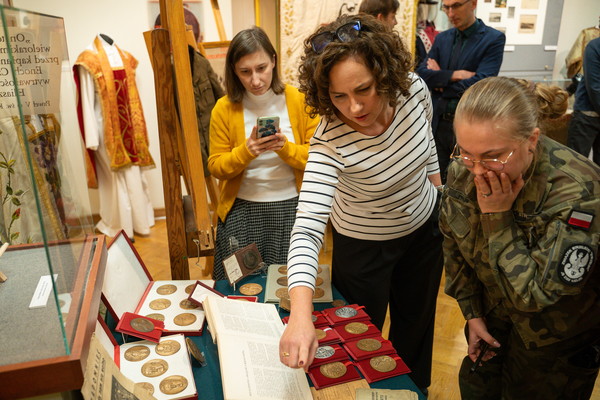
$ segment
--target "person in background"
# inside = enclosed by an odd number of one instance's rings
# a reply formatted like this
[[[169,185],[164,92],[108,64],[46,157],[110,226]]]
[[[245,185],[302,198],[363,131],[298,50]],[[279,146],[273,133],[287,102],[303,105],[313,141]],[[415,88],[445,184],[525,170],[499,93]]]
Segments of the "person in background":
[[[230,245],[234,238],[239,244],[239,249],[255,242],[266,265],[286,263],[291,231],[295,217],[299,190],[308,155],[309,141],[318,123],[317,119],[311,117],[304,111],[304,97],[296,88],[282,83],[278,74],[276,52],[264,31],[256,26],[237,33],[231,42],[226,58],[225,80],[227,96],[218,100],[212,112],[210,127],[210,154],[207,168],[222,184],[219,204],[217,210],[219,218],[216,237],[216,250],[213,276],[215,280],[226,279],[222,261],[231,254]],[[278,116],[280,122],[279,131],[271,136],[257,137],[257,117]]]
[[[600,37],[589,42],[585,49],[583,59],[583,69],[585,73],[578,85],[576,90],[572,116],[569,126],[567,141],[567,146],[587,157],[593,148],[593,161],[600,166]]]
[[[557,87],[546,88],[504,77],[491,77],[477,83],[466,91],[458,105],[454,122],[457,143],[454,150],[440,209],[440,228],[444,236],[443,250],[446,273],[446,293],[456,299],[467,322],[465,332],[468,342],[468,353],[458,375],[462,399],[590,399],[600,362],[600,269],[597,264],[600,223],[600,167],[568,148],[544,136],[540,129],[544,121],[538,103],[555,110],[545,115],[561,114],[566,111],[568,95]],[[473,373],[471,369],[482,350],[483,342],[490,346]]]
[[[396,14],[399,8],[399,0],[363,0],[360,5],[359,9],[359,13],[371,15],[379,20],[388,24],[392,28],[397,25]]]
[[[333,244],[332,265],[332,282],[349,304],[364,306],[374,325],[382,330],[389,302],[391,322],[389,339],[400,356],[412,371],[409,377],[426,393],[430,382],[436,298],[441,277],[441,237],[437,221],[438,186],[441,182],[431,126],[432,108],[429,93],[423,80],[411,72],[412,56],[398,35],[386,24],[369,15],[359,14],[355,16],[342,16],[327,26],[320,28],[305,41],[299,81],[312,115],[321,114],[321,121],[312,140],[288,256],[288,284],[292,307],[289,323],[280,341],[280,361],[293,368],[309,368],[318,346],[311,311],[319,253],[328,219],[331,219]]]
[[[472,85],[480,80],[490,76],[497,76],[502,63],[505,41],[505,35],[499,31],[487,26],[479,19],[475,18],[475,9],[477,5],[477,0],[465,0],[461,1],[443,0],[441,8],[446,13],[453,28],[440,33],[436,37],[432,47],[424,61],[419,65],[417,72],[425,81],[431,91],[434,110],[433,127],[442,178],[444,182],[446,170],[450,161],[450,155],[454,146],[453,121],[456,107],[463,92]]]

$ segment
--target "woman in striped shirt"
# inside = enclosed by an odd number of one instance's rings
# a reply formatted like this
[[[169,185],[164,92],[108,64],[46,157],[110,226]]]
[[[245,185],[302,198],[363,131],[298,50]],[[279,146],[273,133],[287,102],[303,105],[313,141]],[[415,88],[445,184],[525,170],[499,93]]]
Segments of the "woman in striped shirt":
[[[280,343],[281,359],[287,366],[309,368],[318,344],[310,316],[319,253],[327,220],[331,218],[333,233],[332,282],[348,302],[364,306],[373,324],[382,329],[389,301],[391,320],[390,339],[398,353],[412,370],[412,378],[421,389],[429,387],[436,296],[441,276],[441,236],[437,226],[437,186],[441,184],[436,150],[431,130],[432,105],[427,87],[418,76],[410,72],[412,57],[397,34],[370,15],[341,16],[326,27],[321,28],[307,39],[300,74],[300,86],[312,115],[320,114],[321,121],[312,139],[288,255],[288,282],[292,305],[291,317]]]

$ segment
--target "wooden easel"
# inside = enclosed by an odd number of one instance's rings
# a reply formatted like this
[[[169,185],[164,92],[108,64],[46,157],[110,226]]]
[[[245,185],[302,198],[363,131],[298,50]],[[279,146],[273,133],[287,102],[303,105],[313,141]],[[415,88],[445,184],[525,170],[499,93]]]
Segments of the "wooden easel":
[[[146,38],[150,37],[149,51],[154,71],[164,192],[171,271],[172,279],[190,279],[188,256],[212,256],[214,252],[214,228],[211,222],[208,206],[195,107],[182,0],[160,0],[160,7],[162,28],[152,30]],[[185,208],[182,193],[181,176],[189,194],[189,202]]]

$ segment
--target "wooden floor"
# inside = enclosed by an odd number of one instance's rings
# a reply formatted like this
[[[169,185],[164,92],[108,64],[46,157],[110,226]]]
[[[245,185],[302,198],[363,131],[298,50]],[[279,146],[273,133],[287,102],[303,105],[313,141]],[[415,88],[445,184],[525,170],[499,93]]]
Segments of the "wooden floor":
[[[460,396],[457,379],[459,367],[466,352],[467,347],[463,332],[464,320],[455,300],[443,293],[443,278],[438,296],[433,357],[432,384],[429,389],[429,400],[459,400]],[[167,280],[171,279],[168,253],[166,219],[158,219],[149,236],[143,236],[135,235],[135,246],[145,264],[155,280]],[[190,279],[205,279],[210,278],[203,273],[204,260],[190,259]],[[319,259],[321,263],[330,264],[331,258],[331,235],[328,235],[327,246],[328,252],[321,251]],[[600,400],[600,378],[596,384],[591,400]],[[197,261],[201,265],[196,265]]]

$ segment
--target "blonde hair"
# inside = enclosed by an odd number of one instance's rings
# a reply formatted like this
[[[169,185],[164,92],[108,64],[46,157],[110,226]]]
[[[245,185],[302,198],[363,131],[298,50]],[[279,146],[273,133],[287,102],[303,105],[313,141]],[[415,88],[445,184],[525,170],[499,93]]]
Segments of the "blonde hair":
[[[491,77],[481,80],[472,86],[463,94],[456,111],[454,124],[465,122],[469,123],[490,121],[507,126],[511,136],[516,140],[527,139],[537,126],[543,134],[548,123],[564,114],[568,106],[568,93],[556,86],[550,86],[521,79],[502,77]]]

